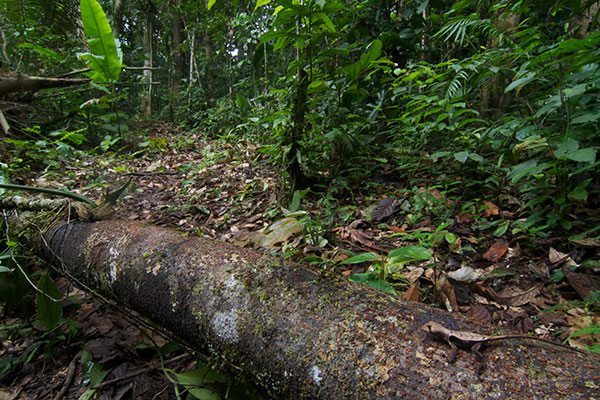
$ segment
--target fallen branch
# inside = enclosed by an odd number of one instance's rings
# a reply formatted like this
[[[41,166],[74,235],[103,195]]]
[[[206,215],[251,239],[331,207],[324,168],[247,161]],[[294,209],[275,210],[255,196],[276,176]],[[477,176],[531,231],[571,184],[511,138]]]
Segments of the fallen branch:
[[[219,365],[245,377],[275,398],[314,399],[363,399],[420,398],[440,399],[449,397],[476,398],[500,396],[504,399],[542,398],[590,398],[597,394],[597,378],[600,374],[600,355],[583,354],[543,343],[528,344],[512,339],[484,350],[487,368],[480,377],[477,373],[477,364],[470,354],[460,351],[454,364],[447,364],[448,345],[431,337],[420,328],[431,319],[457,331],[477,331],[488,336],[491,332],[462,318],[422,304],[402,300],[382,292],[338,278],[333,278],[258,252],[196,237],[185,237],[173,231],[127,221],[104,221],[93,223],[74,222],[57,225],[46,233],[47,250],[69,274],[105,295],[159,323],[199,350],[213,355]]]

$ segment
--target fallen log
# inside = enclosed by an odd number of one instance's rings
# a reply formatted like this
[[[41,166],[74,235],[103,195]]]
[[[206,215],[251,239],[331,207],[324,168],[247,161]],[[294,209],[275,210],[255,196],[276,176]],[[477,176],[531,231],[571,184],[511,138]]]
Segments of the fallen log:
[[[22,75],[0,75],[0,95],[16,92],[35,91],[46,89],[79,85],[89,83],[92,79],[85,78],[81,79],[65,78],[58,78],[42,77]]]
[[[200,351],[211,353],[226,368],[244,376],[273,397],[279,399],[346,399],[441,398],[576,399],[597,397],[600,381],[600,355],[580,353],[545,343],[527,343],[516,339],[489,346],[483,351],[488,367],[478,376],[475,357],[461,350],[455,362],[448,365],[449,347],[426,334],[421,327],[431,319],[453,329],[475,331],[489,335],[489,329],[478,327],[465,319],[422,304],[403,300],[368,287],[317,272],[255,251],[197,237],[185,237],[174,231],[127,221],[103,221],[94,223],[75,222],[56,225],[44,235],[48,250],[70,274],[98,291],[160,324]]]

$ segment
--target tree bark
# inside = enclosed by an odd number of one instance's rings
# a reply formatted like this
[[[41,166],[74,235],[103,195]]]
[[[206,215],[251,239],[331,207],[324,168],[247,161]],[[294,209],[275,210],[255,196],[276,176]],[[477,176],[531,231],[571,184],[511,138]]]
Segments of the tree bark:
[[[22,75],[0,75],[0,95],[16,92],[35,91],[46,89],[61,87],[65,87],[84,84],[90,82],[90,79],[51,78]]]
[[[426,321],[434,320],[453,329],[488,332],[463,318],[422,304],[403,300],[368,287],[317,272],[258,252],[196,237],[184,237],[174,231],[127,221],[104,221],[93,223],[74,222],[56,225],[44,235],[48,249],[69,273],[88,286],[159,323],[199,350],[211,353],[220,365],[243,375],[277,399],[372,399],[415,398],[444,399],[451,398],[476,399],[500,397],[504,399],[576,399],[597,397],[600,356],[593,354],[585,355],[550,344],[510,340],[488,346],[483,352],[487,366],[481,377],[476,374],[477,364],[472,354],[460,350],[454,364],[447,364],[448,346],[427,335],[421,328]]]

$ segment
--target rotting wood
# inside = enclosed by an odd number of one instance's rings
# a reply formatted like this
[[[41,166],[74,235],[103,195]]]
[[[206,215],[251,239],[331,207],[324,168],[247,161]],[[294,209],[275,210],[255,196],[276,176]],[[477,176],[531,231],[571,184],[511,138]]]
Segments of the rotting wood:
[[[254,251],[196,237],[185,237],[174,231],[127,221],[104,221],[94,223],[73,222],[56,225],[44,235],[51,251],[70,274],[105,295],[159,323],[199,350],[210,353],[226,368],[244,376],[278,399],[336,399],[451,398],[476,399],[498,397],[505,399],[575,399],[596,397],[600,380],[600,356],[593,354],[585,355],[542,343],[525,346],[513,341],[485,348],[487,370],[478,377],[476,363],[467,353],[461,352],[453,364],[446,363],[447,345],[430,337],[420,326],[433,319],[455,330],[487,331],[462,318],[422,304],[399,299],[393,296],[340,278],[326,277],[307,268]]]

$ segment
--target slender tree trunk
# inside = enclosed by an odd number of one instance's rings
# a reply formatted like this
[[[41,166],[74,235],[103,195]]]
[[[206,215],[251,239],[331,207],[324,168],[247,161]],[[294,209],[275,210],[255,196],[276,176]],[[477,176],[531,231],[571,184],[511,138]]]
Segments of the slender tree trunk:
[[[112,15],[113,19],[112,29],[114,37],[118,37],[119,33],[121,32],[122,24],[123,4],[123,0],[113,0],[113,11]]]
[[[144,62],[145,69],[143,74],[148,85],[147,91],[145,95],[142,99],[141,110],[144,119],[152,119],[152,82],[153,76],[152,72],[153,62],[153,28],[152,17],[150,11],[153,7],[149,6],[147,10],[146,23],[144,29],[144,39],[143,43],[145,59]]]
[[[183,236],[173,231],[128,221],[104,221],[95,223],[59,223],[44,236],[50,252],[73,278],[164,326],[198,349],[212,354],[214,362],[248,378],[276,399],[481,399],[488,398],[519,399],[577,399],[597,397],[597,384],[600,373],[600,355],[584,354],[548,344],[514,339],[488,346],[483,352],[487,367],[478,377],[476,357],[465,351],[459,351],[455,363],[448,364],[449,346],[429,336],[421,327],[431,319],[454,329],[489,331],[461,317],[339,278],[332,277],[258,252],[196,237]]]

